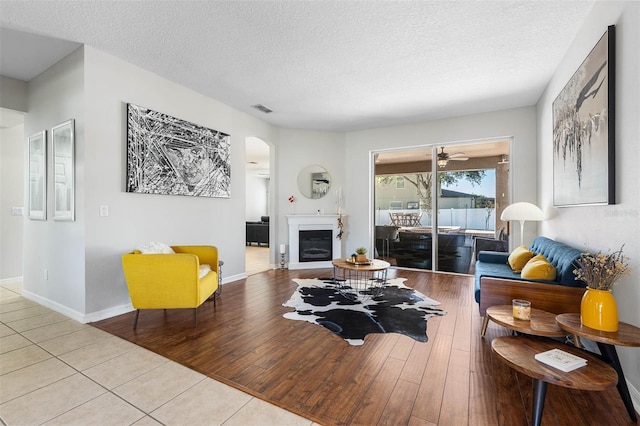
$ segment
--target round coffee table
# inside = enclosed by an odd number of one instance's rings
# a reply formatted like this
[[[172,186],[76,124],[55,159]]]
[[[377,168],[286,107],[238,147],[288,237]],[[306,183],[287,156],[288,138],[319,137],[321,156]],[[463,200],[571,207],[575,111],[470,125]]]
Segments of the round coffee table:
[[[556,314],[535,308],[531,308],[531,320],[521,320],[513,318],[513,310],[512,305],[498,305],[487,308],[480,335],[484,337],[489,319],[498,324],[514,331],[530,335],[552,337],[563,337],[570,334],[560,328],[556,322]]]
[[[491,343],[492,349],[499,359],[515,370],[532,378],[533,386],[532,421],[533,425],[540,425],[546,392],[546,388],[548,383],[568,388],[592,391],[599,391],[607,389],[615,385],[618,380],[618,375],[614,369],[595,355],[577,348],[548,339],[521,335],[519,336],[503,336],[495,338]],[[569,372],[565,372],[554,368],[535,359],[535,354],[558,348],[564,351],[586,359],[588,364]]]
[[[390,266],[389,262],[375,259],[363,264],[352,262],[346,259],[335,259],[332,261],[334,272],[334,281],[340,294],[351,300],[364,299],[380,295],[387,281],[387,270]]]

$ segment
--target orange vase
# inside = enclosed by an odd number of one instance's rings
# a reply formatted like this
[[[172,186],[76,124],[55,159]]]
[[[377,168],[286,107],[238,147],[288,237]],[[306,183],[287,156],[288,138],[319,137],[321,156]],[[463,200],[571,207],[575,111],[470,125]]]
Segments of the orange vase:
[[[610,332],[614,332],[618,331],[618,317],[617,304],[611,290],[598,290],[588,288],[582,297],[581,306],[581,323],[585,326],[597,330]]]

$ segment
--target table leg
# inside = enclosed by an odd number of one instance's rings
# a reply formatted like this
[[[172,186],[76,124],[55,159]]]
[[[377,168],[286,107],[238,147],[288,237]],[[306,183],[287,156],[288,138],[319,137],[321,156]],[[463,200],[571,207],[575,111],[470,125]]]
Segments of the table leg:
[[[489,318],[487,314],[485,312],[485,314],[482,325],[481,332],[481,337],[484,337],[485,335],[488,324]]]
[[[637,422],[637,417],[635,411],[626,382],[618,356],[614,345],[597,342],[597,344],[604,359],[604,361],[611,365],[616,371],[618,375],[618,379],[617,388],[625,406],[631,418],[635,422]]]
[[[387,283],[387,269],[373,273],[372,278],[371,286],[369,287],[372,297],[378,297],[382,294]]]
[[[573,336],[574,342],[574,346],[578,348],[582,348],[582,345],[580,340],[580,336],[574,334]]]
[[[537,379],[533,379],[533,392],[532,415],[532,424],[535,426],[539,426],[541,422],[545,399],[546,393],[547,383],[541,380]]]

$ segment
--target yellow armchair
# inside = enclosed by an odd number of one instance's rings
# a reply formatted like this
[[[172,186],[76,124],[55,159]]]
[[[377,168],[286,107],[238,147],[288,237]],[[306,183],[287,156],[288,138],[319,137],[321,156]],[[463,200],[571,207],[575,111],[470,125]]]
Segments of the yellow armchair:
[[[125,277],[133,307],[137,309],[133,327],[136,328],[139,315],[141,309],[161,309],[194,308],[194,327],[197,327],[197,308],[205,301],[212,296],[218,288],[219,282],[219,268],[217,247],[211,246],[171,246],[175,254],[143,254],[138,250],[122,255],[122,262]],[[200,278],[200,265],[210,265],[211,271]]]

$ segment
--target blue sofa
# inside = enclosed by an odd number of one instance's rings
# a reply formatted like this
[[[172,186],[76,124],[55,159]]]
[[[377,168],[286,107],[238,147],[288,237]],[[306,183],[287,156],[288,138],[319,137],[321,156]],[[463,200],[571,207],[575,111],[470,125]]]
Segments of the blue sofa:
[[[509,253],[485,251],[480,251],[475,266],[475,299],[479,306],[481,315],[485,315],[486,307],[503,304],[511,304],[512,298],[523,298],[532,302],[532,307],[555,313],[579,312],[580,300],[586,286],[584,282],[575,279],[573,271],[576,267],[575,261],[580,257],[581,251],[568,245],[541,236],[534,239],[529,249],[536,254],[542,254],[556,268],[556,281],[547,281],[523,279],[519,273],[514,273],[508,263]]]

